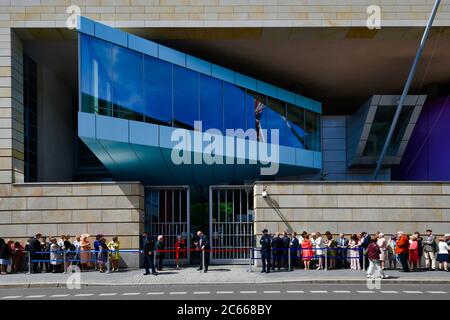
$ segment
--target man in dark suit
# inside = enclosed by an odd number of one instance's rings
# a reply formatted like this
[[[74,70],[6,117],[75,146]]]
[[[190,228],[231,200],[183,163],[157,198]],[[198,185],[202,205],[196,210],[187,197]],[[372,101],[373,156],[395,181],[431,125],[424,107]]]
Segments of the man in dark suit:
[[[298,265],[298,251],[300,247],[299,239],[297,237],[297,233],[295,232],[292,233],[292,238],[290,242],[290,246],[291,264],[291,269],[294,270]]]
[[[144,275],[146,275],[150,274],[150,270],[151,268],[153,276],[158,274],[155,269],[154,260],[154,249],[155,245],[153,239],[148,232],[144,232],[142,236],[142,249],[144,256],[144,265],[145,271]]]
[[[197,249],[201,251],[201,252],[204,256],[204,266],[203,263],[203,259],[202,255],[200,257],[200,264],[198,269],[196,270],[202,270],[207,273],[209,264],[210,252],[211,248],[209,242],[209,241],[206,235],[204,235],[202,231],[198,231],[197,234],[198,238],[198,242],[195,244],[197,245]]]
[[[280,236],[279,232],[277,232],[272,240],[272,249],[273,259],[272,270],[275,270],[275,267],[277,267],[279,271],[281,268],[281,264],[283,252],[283,240]]]
[[[283,244],[282,249],[283,247],[282,256],[283,266],[287,271],[289,267],[289,256],[290,252],[289,251],[291,239],[290,238],[287,231],[284,231],[282,240]]]
[[[337,251],[338,261],[340,268],[347,268],[348,264],[347,257],[347,249],[349,242],[349,240],[345,238],[345,237],[344,233],[340,233],[339,237],[336,242],[337,242],[337,246],[338,250]]]
[[[271,237],[268,233],[268,229],[265,229],[261,231],[263,234],[260,240],[261,250],[262,267],[262,271],[260,272],[264,273],[264,272],[268,273],[270,272],[271,260],[271,251],[272,241]]]
[[[42,235],[39,233],[34,236],[36,237],[31,238],[29,242],[30,246],[30,255],[31,261],[36,260],[42,260],[41,258],[41,254],[37,253],[42,251],[41,239]],[[40,272],[39,267],[39,262],[31,262],[31,268],[33,273],[36,273]]]
[[[363,247],[363,257],[365,266],[364,266],[366,271],[369,265],[369,261],[367,253],[367,249],[370,243],[371,243],[371,239],[370,235],[367,234],[367,232],[361,232],[362,239],[361,244],[362,249]],[[361,260],[361,262],[361,268],[363,265]]]

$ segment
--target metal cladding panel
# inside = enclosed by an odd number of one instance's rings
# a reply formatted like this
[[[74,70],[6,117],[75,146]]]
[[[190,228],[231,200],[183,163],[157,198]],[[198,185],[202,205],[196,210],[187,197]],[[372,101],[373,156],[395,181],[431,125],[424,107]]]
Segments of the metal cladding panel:
[[[263,94],[273,97],[277,97],[277,88],[274,86],[262,81],[257,81],[257,87],[256,91]]]
[[[95,114],[79,112],[78,115],[78,133],[79,137],[82,137],[95,138],[96,136]]]
[[[186,55],[186,67],[192,70],[211,76],[212,70],[211,63],[205,61],[201,59],[188,55]]]
[[[212,76],[218,79],[229,82],[230,83],[235,83],[235,72],[231,70],[225,68],[214,64],[211,64],[211,69],[212,67],[211,73],[212,71]]]
[[[143,53],[150,56],[157,57],[158,57],[158,44],[154,42],[141,38],[131,34],[129,34],[128,37],[128,47],[133,50]]]
[[[286,90],[279,88],[277,88],[277,98],[284,101],[289,102],[287,103],[295,104],[296,102],[295,98],[295,94]]]
[[[129,121],[129,142],[132,144],[139,144],[144,145],[159,146],[159,132],[158,125],[135,121]]]
[[[296,165],[299,166],[312,168],[314,164],[314,160],[313,151],[306,150],[302,149],[296,149]]]
[[[77,30],[83,33],[93,36],[95,36],[95,22],[82,16],[79,16],[77,20]]]
[[[244,87],[248,89],[256,91],[257,89],[257,81],[254,79],[245,75],[235,72],[235,83],[236,85]]]
[[[99,23],[95,23],[95,37],[108,41],[121,46],[126,47],[128,46],[128,34],[118,29],[112,28],[105,25]]]
[[[116,141],[123,142],[129,142],[129,137],[128,120],[121,119],[107,116],[96,115],[96,135],[97,139]]]
[[[180,52],[165,46],[159,45],[158,46],[158,58],[169,62],[183,67],[186,67],[186,54]]]
[[[174,179],[163,156],[159,147],[146,146],[142,145],[133,144],[131,146],[134,152],[141,162],[143,166],[151,177],[151,180],[146,182],[148,184],[164,184],[171,185],[175,184]]]

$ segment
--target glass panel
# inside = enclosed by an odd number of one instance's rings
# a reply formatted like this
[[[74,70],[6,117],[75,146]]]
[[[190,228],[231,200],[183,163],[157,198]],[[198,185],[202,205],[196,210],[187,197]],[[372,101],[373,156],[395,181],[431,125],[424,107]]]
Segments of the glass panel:
[[[82,101],[82,111],[96,113],[104,115],[111,115],[112,97],[112,44],[85,35],[81,35],[81,79]]]
[[[210,128],[220,129],[222,132],[223,128],[223,116],[222,81],[202,74],[200,74],[200,118],[203,122],[203,129],[204,131]]]
[[[286,145],[286,107],[285,102],[272,98],[268,98],[268,104],[269,108],[267,108],[266,129],[270,130],[271,129],[278,129],[279,140],[278,144],[282,145]],[[272,144],[272,132],[267,132],[268,137],[267,142]]]
[[[266,137],[263,137],[259,129],[267,129],[261,125],[265,124],[265,119],[267,111],[266,110],[266,96],[252,91],[247,89],[246,102],[247,129],[251,128],[252,129],[256,130],[258,140],[266,142]]]
[[[199,99],[198,95],[199,79],[198,73],[179,66],[173,65],[173,77],[174,99],[174,126],[177,127],[193,130],[195,120],[199,120]]]
[[[145,98],[146,102],[145,117],[145,121],[162,125],[171,126],[172,124],[172,64],[149,56],[145,56],[144,65]]]
[[[305,111],[303,108],[287,103],[287,117],[286,140],[286,145],[297,148],[305,148]]]
[[[364,150],[363,155],[368,156],[375,156],[380,154],[382,149],[395,113],[395,107],[391,106],[379,106],[377,109],[372,126],[371,127],[366,145]]]
[[[305,129],[306,133],[305,138],[305,149],[317,151],[320,151],[320,115],[311,111],[305,110]]]
[[[245,115],[245,93],[244,89],[242,89],[226,82],[223,82],[224,97],[224,117],[225,129],[241,129],[246,130]]]
[[[414,110],[414,106],[404,106],[400,114],[397,125],[396,125],[392,138],[387,154],[390,155],[395,155],[400,144],[403,138],[411,117]]]
[[[113,92],[113,104],[114,115],[118,117],[132,120],[143,121],[144,106],[143,93],[143,55],[128,49],[123,48],[119,46],[113,46],[113,79],[114,83]]]

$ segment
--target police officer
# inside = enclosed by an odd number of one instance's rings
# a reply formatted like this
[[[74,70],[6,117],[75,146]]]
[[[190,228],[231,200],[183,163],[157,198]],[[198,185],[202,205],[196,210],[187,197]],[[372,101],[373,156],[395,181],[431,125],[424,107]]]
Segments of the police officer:
[[[144,265],[145,271],[144,275],[146,275],[150,274],[149,268],[150,269],[151,268],[153,276],[158,274],[155,269],[154,260],[154,250],[155,246],[153,238],[152,238],[148,232],[144,232],[142,238],[142,249],[144,256]]]
[[[268,229],[265,229],[261,231],[263,234],[260,240],[261,250],[262,267],[262,271],[260,272],[264,273],[264,272],[268,273],[270,272],[271,262],[271,249],[272,241],[271,237],[268,233]]]

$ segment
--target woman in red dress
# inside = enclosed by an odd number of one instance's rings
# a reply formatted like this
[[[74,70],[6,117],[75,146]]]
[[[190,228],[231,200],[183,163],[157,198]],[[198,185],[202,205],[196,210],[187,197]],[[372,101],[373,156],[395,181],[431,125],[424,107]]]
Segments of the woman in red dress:
[[[305,270],[309,270],[310,268],[310,262],[314,254],[312,248],[312,244],[310,240],[309,239],[309,235],[305,235],[304,238],[304,239],[301,244],[302,250],[302,259],[304,263],[305,269]]]
[[[182,236],[178,234],[177,239],[175,245],[176,253],[175,251],[176,266],[177,270],[179,266],[179,261],[181,258],[181,267],[183,267],[183,262],[184,256],[186,249],[186,243]]]
[[[417,270],[417,267],[419,259],[419,253],[418,255],[419,248],[417,238],[414,234],[410,238],[409,255],[410,269],[413,270]]]

